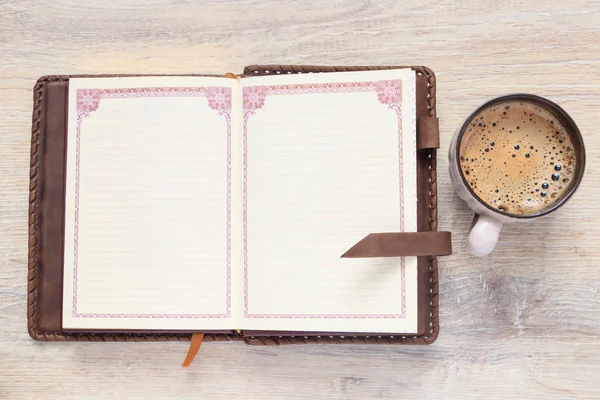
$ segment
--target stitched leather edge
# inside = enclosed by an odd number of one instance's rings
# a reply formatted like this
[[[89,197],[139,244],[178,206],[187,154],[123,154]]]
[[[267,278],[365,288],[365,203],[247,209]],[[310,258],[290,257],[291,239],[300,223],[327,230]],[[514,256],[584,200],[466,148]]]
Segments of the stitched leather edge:
[[[342,334],[338,336],[327,335],[317,336],[253,336],[244,338],[245,343],[252,345],[314,344],[320,343],[331,344],[431,344],[436,340],[439,334],[439,309],[438,266],[437,257],[429,256],[430,282],[430,326],[428,332],[424,335],[389,335],[351,336]],[[281,74],[333,72],[379,70],[406,68],[411,68],[419,75],[425,75],[427,80],[427,96],[428,114],[431,118],[436,116],[436,78],[432,70],[424,66],[359,66],[355,67],[337,66],[282,65],[249,65],[244,70],[243,76]],[[431,231],[437,231],[437,196],[436,149],[426,149],[429,160],[429,184],[430,188],[429,225]]]
[[[42,130],[42,121],[44,117],[45,95],[45,87],[48,82],[63,81],[68,81],[70,76],[43,76],[34,85],[34,100],[32,120],[32,136],[30,162],[29,215],[28,270],[28,294],[27,303],[28,331],[32,338],[39,341],[79,341],[98,342],[129,341],[133,342],[144,341],[190,341],[192,333],[82,333],[60,332],[46,332],[38,330],[36,307],[37,297],[39,258],[39,243],[40,237],[39,224],[40,216],[38,212],[42,200],[41,195],[40,168],[42,168],[43,149],[42,148],[45,134]],[[205,334],[204,341],[237,341],[242,340],[242,336],[230,334]]]

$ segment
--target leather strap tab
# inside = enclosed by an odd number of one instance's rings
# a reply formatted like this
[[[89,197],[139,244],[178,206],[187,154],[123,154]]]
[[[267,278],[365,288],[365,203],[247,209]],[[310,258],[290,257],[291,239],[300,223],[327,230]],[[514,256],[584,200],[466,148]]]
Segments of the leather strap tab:
[[[341,258],[363,258],[386,257],[411,256],[442,256],[452,254],[451,241],[451,236],[450,232],[394,232],[392,233],[372,233],[368,235],[349,249]]]
[[[439,121],[437,117],[425,116],[417,119],[417,150],[427,149],[438,148],[440,147],[439,140]]]
[[[199,350],[202,343],[204,337],[204,333],[194,333],[191,338],[190,346],[186,357],[183,363],[182,362],[182,367],[186,368],[190,366]]]

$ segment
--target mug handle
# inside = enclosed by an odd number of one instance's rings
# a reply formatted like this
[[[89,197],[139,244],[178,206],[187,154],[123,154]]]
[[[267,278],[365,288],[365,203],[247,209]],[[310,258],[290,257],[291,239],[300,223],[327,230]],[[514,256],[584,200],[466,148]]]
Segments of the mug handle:
[[[502,222],[485,215],[475,214],[472,227],[467,239],[467,249],[472,256],[481,257],[486,256],[492,252],[496,246],[502,226]]]

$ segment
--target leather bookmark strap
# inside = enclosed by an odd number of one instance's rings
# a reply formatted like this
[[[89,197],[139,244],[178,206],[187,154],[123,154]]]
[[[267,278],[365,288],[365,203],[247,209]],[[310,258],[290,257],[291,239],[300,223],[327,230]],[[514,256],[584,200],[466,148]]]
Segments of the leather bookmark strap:
[[[341,256],[341,258],[363,258],[386,257],[411,256],[442,256],[452,254],[451,241],[451,236],[450,232],[394,232],[392,233],[371,233],[357,243]]]
[[[436,149],[440,147],[439,140],[439,121],[437,117],[428,116],[424,116],[417,119],[417,150],[430,149]]]
[[[194,333],[191,338],[189,349],[186,357],[183,363],[182,362],[182,367],[186,368],[190,366],[199,350],[202,343],[204,337],[204,333]]]

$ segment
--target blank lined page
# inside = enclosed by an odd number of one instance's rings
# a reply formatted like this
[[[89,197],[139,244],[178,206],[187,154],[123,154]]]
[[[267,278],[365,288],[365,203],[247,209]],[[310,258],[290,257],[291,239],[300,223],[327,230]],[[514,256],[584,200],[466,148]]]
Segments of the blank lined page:
[[[232,99],[238,100],[237,81],[230,79],[185,77],[157,78],[137,78],[70,79],[66,199],[63,328],[118,329],[234,329],[236,316],[234,306],[240,299],[231,289],[237,270],[232,264],[231,214],[232,128],[239,125],[236,114],[231,112]]]
[[[245,203],[244,294],[244,329],[276,330],[373,332],[417,332],[417,301],[416,258],[340,259],[340,255],[370,232],[416,231],[415,113],[414,74],[410,69],[368,72],[277,76],[242,80],[245,125],[244,136],[244,199]]]

